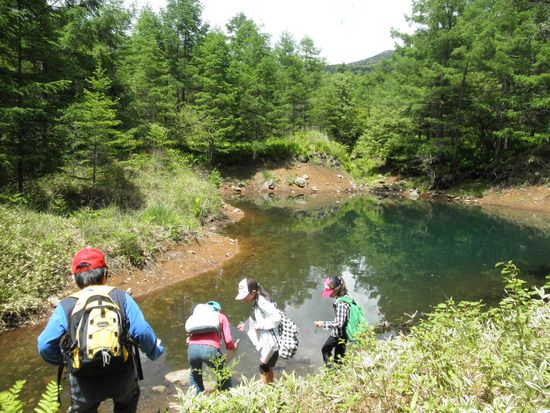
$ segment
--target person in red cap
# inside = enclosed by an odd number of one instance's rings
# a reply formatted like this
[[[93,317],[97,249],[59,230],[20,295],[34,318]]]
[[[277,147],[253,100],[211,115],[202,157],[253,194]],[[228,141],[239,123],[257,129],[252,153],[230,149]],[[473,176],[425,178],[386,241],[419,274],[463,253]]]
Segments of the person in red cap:
[[[334,321],[316,321],[312,324],[318,328],[322,328],[326,330],[331,330],[330,334],[322,348],[322,354],[325,365],[331,365],[333,361],[336,363],[341,363],[345,355],[347,339],[345,329],[347,323],[349,319],[350,309],[349,304],[337,299],[347,295],[347,289],[344,280],[339,276],[326,278],[324,281],[324,289],[322,295],[323,298],[334,298],[333,308],[335,316]]]
[[[73,278],[80,291],[60,301],[56,307],[46,326],[37,339],[39,353],[46,362],[59,366],[59,379],[64,365],[68,368],[69,376],[71,404],[67,412],[97,412],[101,402],[107,399],[113,399],[115,412],[136,413],[140,392],[138,381],[139,354],[133,354],[134,349],[129,343],[136,343],[149,359],[154,360],[164,354],[164,348],[145,319],[137,303],[124,291],[106,285],[109,271],[104,254],[99,250],[92,248],[84,248],[76,253],[72,261]],[[130,340],[124,340],[123,348],[118,348],[113,352],[111,348],[101,348],[87,360],[84,352],[75,351],[74,340],[75,332],[80,331],[81,323],[74,326],[77,314],[83,322],[93,317],[106,324],[105,313],[121,315],[116,324]],[[61,343],[66,340],[74,346],[68,349]],[[89,303],[97,304],[95,314],[92,307]],[[85,358],[88,362],[86,371],[83,366]],[[82,336],[76,334],[81,345]],[[100,335],[109,334],[104,331],[100,331]],[[117,332],[112,335],[118,338]],[[84,306],[80,305],[85,300]]]

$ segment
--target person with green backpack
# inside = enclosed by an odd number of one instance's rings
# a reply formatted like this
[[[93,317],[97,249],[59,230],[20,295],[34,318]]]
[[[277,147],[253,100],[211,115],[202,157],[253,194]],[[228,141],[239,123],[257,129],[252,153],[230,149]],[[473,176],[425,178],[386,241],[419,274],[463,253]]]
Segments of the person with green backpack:
[[[327,298],[329,297],[335,299],[333,306],[335,317],[333,321],[316,321],[313,323],[315,327],[327,330],[332,330],[330,334],[322,348],[322,353],[323,359],[326,365],[331,365],[333,362],[338,364],[341,363],[345,355],[347,341],[355,341],[357,333],[366,327],[367,321],[360,306],[348,295],[347,289],[344,280],[339,276],[326,278],[324,281],[324,289],[321,297]]]

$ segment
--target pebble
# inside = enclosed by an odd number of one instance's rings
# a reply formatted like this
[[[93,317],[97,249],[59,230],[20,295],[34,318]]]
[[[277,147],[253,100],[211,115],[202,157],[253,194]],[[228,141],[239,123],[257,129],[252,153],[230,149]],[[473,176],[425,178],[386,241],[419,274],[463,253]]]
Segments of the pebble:
[[[162,394],[163,393],[166,391],[166,386],[162,385],[152,386],[152,391]]]

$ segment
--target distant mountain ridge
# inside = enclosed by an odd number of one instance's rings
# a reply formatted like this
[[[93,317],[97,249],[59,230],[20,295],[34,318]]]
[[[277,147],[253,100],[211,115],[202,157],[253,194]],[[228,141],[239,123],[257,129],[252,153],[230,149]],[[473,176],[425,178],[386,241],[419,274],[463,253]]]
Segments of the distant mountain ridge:
[[[389,60],[391,59],[394,52],[394,50],[387,50],[368,58],[358,61],[346,64],[349,66],[357,66],[374,64],[379,62],[383,60]]]
[[[355,73],[360,72],[366,72],[372,69],[372,65],[380,62],[384,60],[391,60],[394,50],[387,50],[380,53],[370,57],[362,60],[349,63],[330,65],[326,67],[327,71],[332,72],[338,71],[340,68],[345,67]]]

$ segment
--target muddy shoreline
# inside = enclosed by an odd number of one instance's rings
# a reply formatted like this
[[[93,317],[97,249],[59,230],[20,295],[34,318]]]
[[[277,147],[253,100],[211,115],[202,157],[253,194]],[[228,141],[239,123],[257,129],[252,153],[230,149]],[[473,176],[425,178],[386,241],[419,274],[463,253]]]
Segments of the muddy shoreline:
[[[535,214],[541,213],[550,215],[550,186],[541,186],[500,189],[491,189],[481,198],[465,196],[450,196],[443,192],[418,192],[418,197],[414,196],[413,190],[401,190],[392,184],[398,179],[391,178],[376,187],[366,187],[355,184],[351,178],[341,171],[312,164],[297,163],[293,165],[259,172],[241,181],[226,182],[221,189],[222,196],[229,202],[235,199],[271,196],[284,198],[307,197],[315,199],[314,203],[336,202],[353,194],[362,193],[385,197],[399,197],[478,205],[491,213],[513,220],[522,215],[521,211],[531,211]],[[226,226],[237,222],[244,217],[244,212],[228,203],[224,203],[222,219],[210,223],[205,226],[200,237],[193,237],[160,254],[157,260],[146,268],[119,271],[113,274],[109,284],[129,292],[135,298],[140,298],[186,279],[192,278],[220,267],[224,262],[233,258],[240,252],[239,241],[220,234],[220,230]],[[49,299],[51,311],[45,311],[20,326],[43,324],[61,297],[65,296],[76,289],[73,284],[68,289]],[[308,183],[304,188],[291,183],[297,177],[305,177]],[[274,182],[274,186],[270,188],[266,186],[266,181]]]

